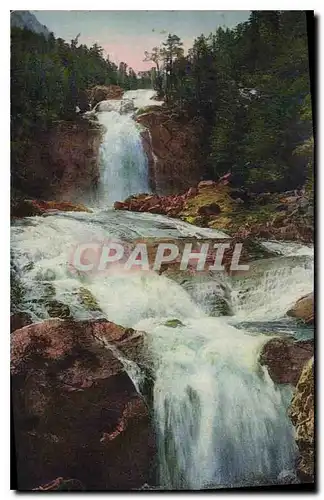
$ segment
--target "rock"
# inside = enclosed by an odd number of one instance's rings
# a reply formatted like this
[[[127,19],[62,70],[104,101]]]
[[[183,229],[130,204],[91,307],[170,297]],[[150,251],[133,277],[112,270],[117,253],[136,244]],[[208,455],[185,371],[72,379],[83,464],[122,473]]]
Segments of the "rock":
[[[120,112],[122,114],[126,114],[131,112],[135,110],[134,101],[130,99],[123,99],[122,101],[121,99]]]
[[[189,188],[189,189],[186,194],[186,198],[193,197],[197,195],[198,193],[198,188],[194,187],[193,187]]]
[[[180,320],[176,319],[170,319],[172,320],[167,320],[164,324],[164,326],[171,327],[171,328],[175,328],[179,326],[184,326],[184,325]]]
[[[15,218],[29,217],[42,215],[44,212],[41,208],[34,204],[33,200],[29,200],[25,199],[13,204],[11,207],[11,216]]]
[[[114,209],[117,210],[128,210],[128,204],[126,202],[116,201],[114,203]]]
[[[57,211],[70,211],[85,212],[92,213],[92,211],[83,204],[77,204],[69,202],[59,201],[30,200],[25,199],[15,205],[12,209],[11,215],[16,218],[44,215],[47,212],[51,213]]]
[[[59,301],[55,300],[51,300],[47,302],[46,302],[45,306],[48,313],[50,317],[55,318],[67,319],[70,318],[70,310],[69,306]]]
[[[314,357],[305,364],[299,379],[289,410],[289,415],[296,429],[296,442],[299,450],[300,456],[298,460],[297,467],[298,475],[303,482],[314,482],[314,458],[315,453],[314,446]]]
[[[43,212],[41,213],[56,211],[62,211],[85,212],[92,213],[92,210],[88,208],[82,204],[77,204],[69,202],[51,201],[36,200],[32,200],[33,205],[37,208]]]
[[[294,306],[289,310],[287,311],[287,315],[301,320],[308,324],[314,324],[314,295],[315,294],[311,293],[298,300]]]
[[[217,183],[215,181],[211,180],[207,180],[199,182],[198,186],[198,190],[204,189],[204,188],[208,187],[212,187],[217,185]]]
[[[25,198],[55,200],[74,202],[84,199],[84,194],[94,189],[99,181],[99,149],[101,141],[102,128],[99,124],[80,117],[72,121],[57,121],[50,127],[37,134],[29,143],[28,148],[24,154],[24,163],[12,167],[13,185],[18,184],[23,186]],[[28,215],[39,215],[37,212]],[[16,215],[13,210],[12,215]]]
[[[151,480],[149,472],[155,449],[155,443],[146,403],[138,393],[124,366],[116,356],[117,350],[129,360],[141,363],[145,358],[143,333],[128,329],[107,321],[66,321],[55,319],[27,326],[12,333],[11,360],[12,394],[18,482],[18,489],[30,490],[50,482],[53,478],[75,478],[81,480],[86,490],[128,489],[137,488]]]
[[[32,318],[30,314],[26,312],[17,312],[13,314],[11,314],[10,321],[10,330],[11,334],[14,331],[19,329],[32,323]]]
[[[124,92],[122,88],[116,85],[111,85],[105,86],[101,85],[97,85],[88,90],[88,94],[90,102],[92,108],[101,101],[115,99],[121,99]]]
[[[83,113],[88,111],[91,109],[90,106],[90,102],[88,94],[86,91],[79,91],[78,93],[77,100],[77,104],[79,108],[81,113]]]
[[[266,366],[270,376],[275,383],[291,384],[295,386],[297,383],[304,365],[313,356],[314,348],[313,340],[299,341],[294,341],[290,339],[282,338],[272,338],[264,345],[261,353],[259,359],[260,364]]]

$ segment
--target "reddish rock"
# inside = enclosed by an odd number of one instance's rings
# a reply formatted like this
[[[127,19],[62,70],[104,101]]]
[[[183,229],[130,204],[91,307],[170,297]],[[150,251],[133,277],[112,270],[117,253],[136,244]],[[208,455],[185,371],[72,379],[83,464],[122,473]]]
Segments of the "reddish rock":
[[[193,187],[189,188],[189,189],[186,194],[186,198],[188,198],[196,196],[198,193],[198,188],[194,187]]]
[[[128,210],[128,204],[124,202],[119,201],[115,201],[117,202],[114,202],[114,209],[119,210]]]
[[[99,152],[102,130],[98,123],[91,122],[83,118],[73,121],[57,121],[49,128],[40,133],[30,143],[24,159],[24,168],[19,171],[19,177],[25,193],[31,198],[38,199],[67,201],[72,202],[84,199],[84,194],[96,187],[99,179]]]
[[[39,215],[43,215],[47,212],[64,211],[69,211],[86,212],[90,213],[93,211],[82,204],[78,204],[65,201],[55,201],[33,200],[23,200],[18,203],[12,208],[11,214],[13,218],[19,218]]]
[[[315,294],[311,293],[298,300],[294,306],[287,312],[287,315],[301,320],[308,324],[314,324],[314,295]]]
[[[288,383],[294,385],[296,385],[306,362],[313,356],[314,350],[314,345],[313,340],[299,341],[294,341],[290,339],[280,338],[271,338],[264,346],[260,355],[259,361],[261,365],[266,365],[270,376],[275,383]]]
[[[53,477],[70,477],[81,480],[87,490],[126,489],[137,488],[149,480],[150,464],[155,451],[154,439],[145,402],[137,392],[123,365],[109,347],[117,348],[127,359],[142,362],[144,358],[143,343],[143,334],[107,321],[64,321],[55,319],[27,326],[12,333],[11,355],[12,396],[18,477],[18,489],[30,490],[50,482]],[[109,434],[112,439],[102,439]]]
[[[87,91],[92,109],[98,103],[104,100],[121,99],[123,95],[124,91],[122,88],[116,85],[110,85],[106,86],[98,85],[93,87]]]
[[[48,483],[33,489],[33,491],[83,491],[85,490],[84,486],[81,482],[81,481],[74,479],[65,479],[61,477],[59,477],[54,480]]]
[[[19,312],[11,314],[10,321],[10,330],[11,334],[14,331],[19,329],[32,323],[32,318],[30,314],[26,312]]]
[[[205,189],[203,188],[215,186],[218,184],[215,181],[211,180],[207,180],[199,182],[198,186],[198,190]]]
[[[78,123],[61,122],[54,128],[49,139],[48,149],[49,163],[45,165],[47,169],[52,169],[55,177],[52,181],[51,189],[54,196],[43,196],[43,198],[60,200],[69,202],[84,199],[84,193],[88,192],[95,188],[99,179],[99,150],[102,135],[101,128],[98,124],[90,122],[84,119],[80,119]]]
[[[24,200],[14,201],[11,207],[11,217],[14,218],[19,218],[37,216],[41,215],[45,212],[32,201],[34,200],[28,200]]]

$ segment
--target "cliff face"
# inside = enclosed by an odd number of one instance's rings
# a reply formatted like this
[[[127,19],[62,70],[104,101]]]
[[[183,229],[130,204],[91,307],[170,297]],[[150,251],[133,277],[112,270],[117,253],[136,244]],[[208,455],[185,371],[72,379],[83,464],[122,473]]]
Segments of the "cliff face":
[[[314,357],[305,365],[298,382],[293,399],[290,406],[289,413],[291,419],[296,429],[296,441],[300,454],[298,462],[298,472],[300,477],[303,481],[310,482],[314,481],[314,458],[315,453],[314,448]]]
[[[144,148],[148,156],[151,186],[156,189],[157,194],[172,194],[182,192],[188,189],[191,185],[196,184],[200,177],[202,171],[198,156],[201,128],[198,122],[182,121],[169,110],[162,108],[155,108],[147,111],[137,117],[136,121],[142,125],[145,129],[142,135]]]
[[[22,490],[31,490],[58,478],[73,479],[84,484],[86,490],[126,490],[137,489],[150,480],[150,472],[155,452],[155,441],[147,405],[143,397],[136,390],[123,365],[107,345],[112,345],[128,358],[138,363],[145,351],[144,334],[104,320],[79,322],[62,320],[55,318],[14,331],[11,337],[11,371],[18,487]],[[49,484],[39,489],[52,489]]]
[[[124,91],[122,88],[116,85],[110,85],[106,86],[98,85],[89,89],[87,92],[90,103],[91,108],[95,107],[98,103],[104,100],[121,99],[123,95]]]
[[[12,185],[29,197],[48,199],[54,199],[62,201],[77,201],[83,199],[96,186],[99,176],[99,149],[101,137],[101,129],[98,124],[82,119],[72,122],[62,121],[58,122],[50,129],[41,133],[39,137],[36,137],[27,149],[23,164],[12,166]]]

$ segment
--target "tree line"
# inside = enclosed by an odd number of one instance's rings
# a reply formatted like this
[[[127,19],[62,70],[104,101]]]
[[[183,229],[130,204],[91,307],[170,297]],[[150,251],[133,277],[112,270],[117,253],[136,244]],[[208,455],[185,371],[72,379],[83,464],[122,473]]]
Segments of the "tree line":
[[[151,60],[156,66],[155,88],[168,104],[190,118],[200,118],[204,125],[201,144],[206,160],[203,171],[207,177],[217,178],[231,170],[237,184],[278,190],[303,186],[307,180],[311,185],[313,162],[312,104],[310,90],[306,14],[302,11],[252,11],[248,21],[239,24],[233,28],[220,28],[208,36],[202,35],[197,38],[185,57],[181,39],[173,34],[169,34],[166,41],[159,47],[145,53],[145,60]]]
[[[118,66],[105,55],[103,49],[97,43],[90,47],[79,43],[79,35],[69,43],[60,38],[55,38],[53,34],[48,37],[28,30],[14,27],[11,31],[11,146],[12,184],[17,185],[15,178],[19,179],[19,171],[24,168],[24,161],[26,153],[32,144],[36,141],[38,133],[45,131],[57,120],[75,120],[77,105],[83,112],[89,109],[87,90],[96,85],[119,85],[125,90],[137,89],[141,85],[148,85],[147,79],[138,79],[135,71],[122,61]]]

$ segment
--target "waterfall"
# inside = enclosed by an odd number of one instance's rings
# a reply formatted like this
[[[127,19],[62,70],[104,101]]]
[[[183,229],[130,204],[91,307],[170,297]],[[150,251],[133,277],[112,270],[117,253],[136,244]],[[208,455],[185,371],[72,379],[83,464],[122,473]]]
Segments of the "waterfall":
[[[155,356],[156,368],[156,381],[154,391],[154,407],[159,449],[159,483],[166,489],[198,489],[277,483],[283,474],[291,474],[294,468],[295,450],[292,427],[286,415],[286,410],[291,394],[290,388],[277,388],[270,379],[267,371],[260,368],[257,362],[258,352],[267,338],[261,335],[253,337],[230,326],[219,318],[188,318],[175,330],[156,323],[152,328],[152,320],[143,320],[138,326],[151,332],[152,350]]]
[[[115,200],[123,200],[133,194],[149,192],[147,159],[143,148],[139,126],[131,116],[134,109],[162,102],[152,101],[154,90],[127,91],[121,100],[101,101],[93,111],[105,129],[100,150],[100,181],[97,206],[92,213],[61,213],[40,217],[33,217],[13,222],[11,246],[15,280],[20,283],[14,310],[28,312],[35,322],[50,318],[45,301],[53,299],[67,305],[73,318],[79,320],[104,317],[123,326],[145,331],[150,370],[154,370],[153,411],[158,447],[158,485],[167,490],[219,488],[295,482],[296,450],[293,427],[286,413],[292,393],[292,387],[274,385],[265,367],[259,366],[258,357],[264,343],[273,335],[291,335],[297,338],[309,338],[312,333],[284,315],[296,300],[313,289],[313,249],[304,245],[267,241],[262,244],[278,256],[251,263],[247,276],[211,276],[204,280],[183,279],[181,285],[165,276],[152,272],[115,273],[81,276],[71,273],[68,265],[71,251],[78,243],[103,242],[110,238],[126,241],[147,238],[224,238],[226,234],[209,228],[202,228],[160,215],[109,210]],[[138,390],[141,390],[144,374],[134,362],[120,355],[121,360]],[[91,293],[99,307],[96,311],[88,310],[78,299],[81,285]],[[232,316],[219,316],[214,296],[228,303]]]
[[[146,193],[150,192],[148,176],[148,160],[144,150],[142,142],[140,125],[135,122],[132,114],[135,109],[151,105],[161,105],[162,101],[151,100],[157,93],[153,90],[140,89],[125,92],[121,100],[108,100],[100,102],[90,114],[96,113],[99,122],[104,128],[104,134],[100,149],[100,174],[98,198],[98,204],[102,207],[107,207],[112,205],[114,201],[122,201],[132,194]]]

